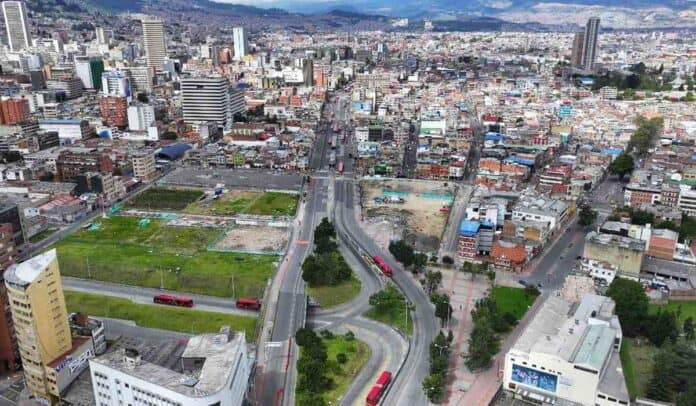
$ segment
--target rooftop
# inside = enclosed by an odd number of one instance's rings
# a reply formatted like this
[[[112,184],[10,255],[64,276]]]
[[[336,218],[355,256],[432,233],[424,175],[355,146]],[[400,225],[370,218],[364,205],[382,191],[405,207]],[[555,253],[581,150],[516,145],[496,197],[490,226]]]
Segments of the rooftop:
[[[590,242],[602,245],[612,245],[639,252],[644,252],[646,245],[645,241],[640,240],[628,237],[610,234],[594,232],[594,231],[587,234],[585,238],[586,242]]]
[[[32,283],[49,265],[52,261],[56,260],[56,252],[55,248],[38,255],[18,264],[14,264],[5,271],[4,278],[10,283],[22,286],[26,286]]]

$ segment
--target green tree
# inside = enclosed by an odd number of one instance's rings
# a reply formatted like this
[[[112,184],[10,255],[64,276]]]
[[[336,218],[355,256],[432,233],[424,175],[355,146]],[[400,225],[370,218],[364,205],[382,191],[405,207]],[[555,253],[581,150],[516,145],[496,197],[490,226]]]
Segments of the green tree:
[[[431,301],[435,306],[435,313],[436,317],[440,318],[442,324],[451,317],[452,308],[450,304],[450,297],[446,294],[440,294],[434,293],[429,296]]]
[[[583,205],[579,213],[579,224],[583,226],[588,226],[592,224],[595,220],[597,216],[597,212],[591,209],[590,205]]]
[[[415,253],[413,259],[413,268],[418,271],[422,270],[425,266],[426,265],[428,260],[428,256],[426,254],[422,253]]]
[[[160,139],[165,140],[176,140],[178,137],[177,133],[172,131],[167,131],[160,135]]]
[[[399,240],[397,241],[391,241],[389,245],[389,251],[394,257],[398,261],[403,264],[404,267],[410,267],[414,262],[414,252],[413,247],[404,240]]]
[[[686,340],[692,341],[693,340],[695,336],[695,332],[694,321],[692,317],[689,317],[684,320],[683,326],[683,330],[685,335]]]
[[[316,240],[326,238],[336,238],[336,232],[334,227],[327,217],[324,217],[316,228],[314,234],[314,239]]]
[[[678,226],[673,222],[669,220],[663,220],[655,227],[658,229],[669,229],[674,231],[679,232],[679,226]]]
[[[426,376],[423,382],[423,389],[426,395],[431,402],[436,403],[441,402],[444,397],[444,392],[443,387],[444,379],[441,374],[433,374]]]
[[[618,176],[621,181],[626,174],[630,174],[634,169],[634,161],[632,156],[626,153],[622,153],[611,162],[608,169],[610,173]]]
[[[482,319],[475,322],[469,340],[469,350],[466,359],[466,365],[472,370],[477,370],[487,368],[491,363],[493,355],[499,350],[499,342],[488,320]]]
[[[641,333],[643,329],[643,324],[648,318],[648,297],[646,296],[640,283],[629,279],[621,278],[615,278],[608,288],[606,294],[616,302],[616,313],[619,317],[624,335],[630,337],[634,337]]]
[[[428,294],[430,294],[436,290],[442,280],[442,273],[439,271],[430,271],[425,274],[425,289]]]
[[[651,225],[654,221],[654,214],[647,211],[638,209],[639,210],[633,210],[631,214],[631,223],[638,225],[644,225],[650,223]]]
[[[665,341],[669,339],[673,342],[675,342],[678,335],[677,316],[673,311],[659,309],[658,312],[650,316],[648,324],[647,335],[651,342],[658,347],[662,346]]]

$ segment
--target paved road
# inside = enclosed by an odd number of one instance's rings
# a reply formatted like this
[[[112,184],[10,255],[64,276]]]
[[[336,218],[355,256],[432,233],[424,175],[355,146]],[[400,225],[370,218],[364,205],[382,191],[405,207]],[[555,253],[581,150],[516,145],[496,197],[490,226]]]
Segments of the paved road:
[[[158,294],[182,295],[180,292],[111,283],[93,280],[89,280],[63,276],[62,279],[64,289],[66,290],[117,297],[131,300],[136,303],[149,304],[153,304],[153,297]],[[194,300],[194,310],[202,310],[253,317],[257,317],[259,312],[237,309],[232,298],[226,298],[192,294],[184,294]]]
[[[440,261],[445,255],[455,259],[457,258],[457,250],[459,238],[459,227],[465,215],[467,206],[471,197],[473,190],[472,186],[464,184],[458,184],[457,194],[450,212],[447,226],[440,246],[439,255]]]

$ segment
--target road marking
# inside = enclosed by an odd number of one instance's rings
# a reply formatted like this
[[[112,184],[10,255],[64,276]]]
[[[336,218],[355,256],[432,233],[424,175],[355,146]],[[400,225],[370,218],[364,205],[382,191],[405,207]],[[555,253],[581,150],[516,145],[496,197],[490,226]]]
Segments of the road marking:
[[[266,347],[275,348],[277,348],[282,346],[283,342],[276,342],[270,341],[266,343]]]
[[[295,243],[297,245],[308,245],[309,243],[309,241],[307,240],[296,240]]]

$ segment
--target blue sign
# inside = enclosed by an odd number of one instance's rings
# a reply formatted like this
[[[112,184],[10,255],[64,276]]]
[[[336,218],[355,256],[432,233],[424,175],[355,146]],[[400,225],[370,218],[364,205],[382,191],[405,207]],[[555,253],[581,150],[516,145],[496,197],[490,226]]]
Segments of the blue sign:
[[[545,391],[555,393],[557,386],[557,376],[521,366],[513,363],[511,377],[512,381],[517,382],[531,387],[535,387]]]

